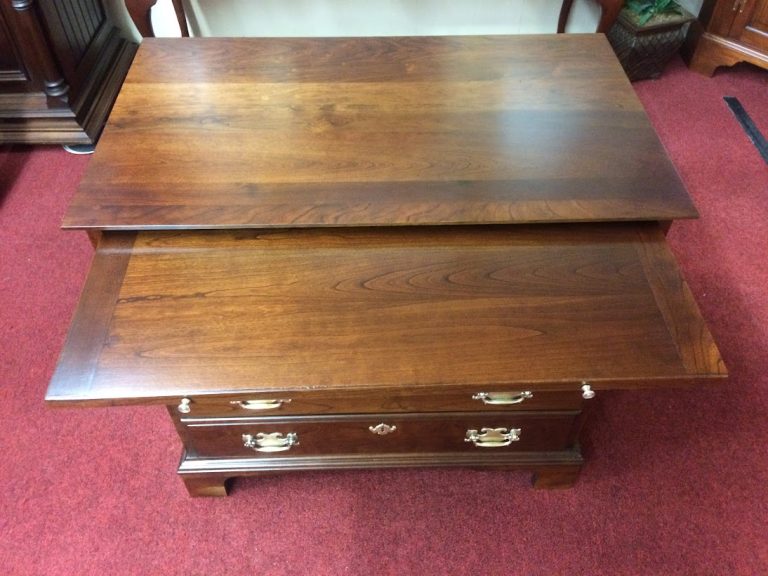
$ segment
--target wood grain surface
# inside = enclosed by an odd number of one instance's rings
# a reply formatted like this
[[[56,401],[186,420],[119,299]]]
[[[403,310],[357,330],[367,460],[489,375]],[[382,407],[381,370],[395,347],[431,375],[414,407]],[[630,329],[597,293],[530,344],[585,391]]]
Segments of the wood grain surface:
[[[131,253],[122,286],[108,297],[87,289],[47,398],[52,401],[136,402],[171,401],[180,397],[278,391],[416,390],[509,385],[534,390],[577,390],[584,379],[596,388],[658,386],[726,375],[720,356],[658,228],[652,225],[549,225],[543,226],[426,227],[263,231],[151,232],[133,233],[107,234],[109,252],[118,260]],[[93,330],[99,331],[98,351],[71,365],[69,349],[93,345]],[[100,247],[92,275],[101,276],[109,261]],[[91,321],[81,330],[83,310],[87,310]],[[116,237],[126,244],[123,252],[115,249]]]
[[[696,216],[695,210],[608,43],[602,35],[306,39],[146,39],[141,46],[83,182],[64,220],[67,227],[108,229],[289,227],[665,220]]]

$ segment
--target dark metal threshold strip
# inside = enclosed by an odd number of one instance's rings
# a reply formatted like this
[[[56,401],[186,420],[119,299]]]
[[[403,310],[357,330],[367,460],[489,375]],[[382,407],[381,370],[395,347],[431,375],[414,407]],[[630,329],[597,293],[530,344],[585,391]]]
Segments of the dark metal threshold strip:
[[[735,97],[725,95],[724,100],[746,133],[750,140],[757,149],[768,165],[768,142],[744,108],[740,101]]]

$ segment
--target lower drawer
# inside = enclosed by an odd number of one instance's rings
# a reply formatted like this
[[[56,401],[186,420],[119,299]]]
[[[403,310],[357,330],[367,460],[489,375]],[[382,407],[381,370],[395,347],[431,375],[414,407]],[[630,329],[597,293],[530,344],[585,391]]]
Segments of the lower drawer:
[[[577,412],[545,413],[496,413],[417,414],[383,414],[344,416],[243,419],[186,419],[180,427],[188,453],[202,457],[239,457],[304,456],[342,454],[420,453],[480,451],[538,451],[563,450],[572,446],[577,430]]]

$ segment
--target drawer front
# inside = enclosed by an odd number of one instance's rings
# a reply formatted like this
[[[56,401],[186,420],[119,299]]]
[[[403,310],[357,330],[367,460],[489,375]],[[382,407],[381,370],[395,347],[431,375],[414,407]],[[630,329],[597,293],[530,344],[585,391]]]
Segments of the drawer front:
[[[580,391],[556,392],[550,391],[540,392],[522,388],[489,387],[481,389],[464,389],[456,391],[410,391],[406,393],[370,390],[332,394],[326,391],[321,393],[307,392],[256,394],[225,399],[191,398],[182,409],[182,416],[199,417],[243,417],[314,414],[409,413],[435,412],[577,410],[581,409],[582,397]]]
[[[377,414],[367,416],[295,418],[283,419],[266,418],[243,420],[184,419],[181,424],[187,450],[200,457],[272,457],[356,454],[459,452],[538,451],[561,450],[571,447],[575,436],[577,412],[541,414],[519,413],[480,413],[399,415]]]

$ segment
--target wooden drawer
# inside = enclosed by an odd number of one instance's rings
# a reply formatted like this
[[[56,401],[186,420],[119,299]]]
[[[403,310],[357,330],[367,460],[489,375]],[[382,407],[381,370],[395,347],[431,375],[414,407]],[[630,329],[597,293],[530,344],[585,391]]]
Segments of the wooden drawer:
[[[579,391],[559,392],[546,391],[542,392],[519,388],[501,387],[488,387],[480,389],[467,388],[455,391],[418,391],[398,392],[390,390],[363,390],[332,394],[328,392],[302,392],[242,395],[226,399],[191,398],[182,410],[189,409],[181,417],[251,417],[284,415],[442,412],[557,410],[581,410],[583,399]]]
[[[419,414],[399,415],[381,414],[345,416],[243,419],[184,419],[181,429],[188,453],[201,457],[275,457],[350,454],[422,453],[482,451],[492,452],[507,451],[533,451],[564,450],[572,445],[577,426],[577,412],[549,413],[516,413],[464,414]],[[473,429],[480,435],[476,442],[490,446],[479,446],[466,438]],[[253,444],[260,442],[267,444],[258,450],[244,446],[249,438]],[[280,441],[290,445],[275,447],[268,445]],[[500,437],[505,433],[511,433],[520,439]],[[501,429],[498,434],[484,429]]]

